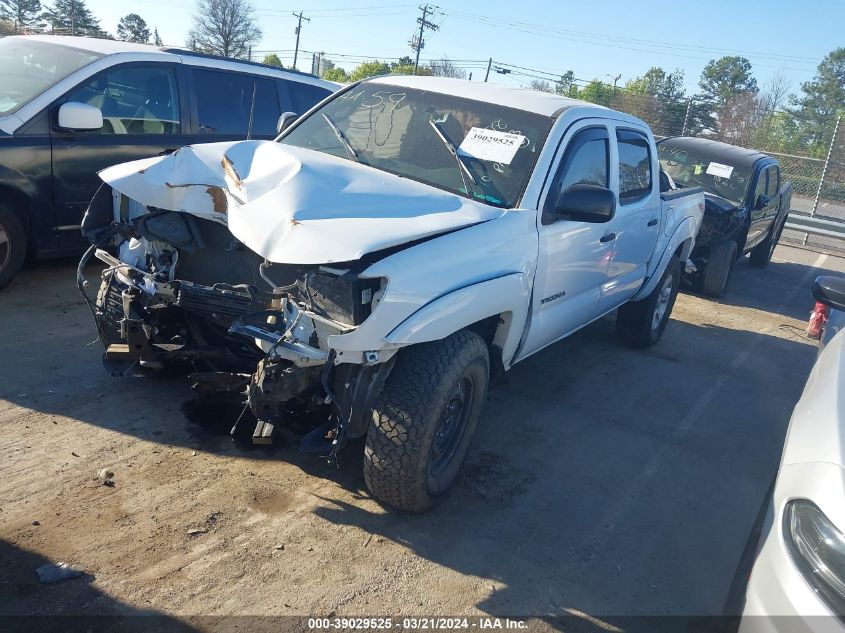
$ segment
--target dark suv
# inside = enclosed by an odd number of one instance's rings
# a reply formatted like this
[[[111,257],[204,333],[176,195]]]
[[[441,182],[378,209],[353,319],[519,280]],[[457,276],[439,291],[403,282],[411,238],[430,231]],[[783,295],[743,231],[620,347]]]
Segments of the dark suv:
[[[265,139],[275,138],[280,117],[284,112],[304,112],[337,89],[338,85],[307,75],[254,63],[215,57],[188,51],[81,37],[28,36],[0,38],[0,289],[13,279],[28,253],[40,257],[76,254],[86,245],[79,231],[82,216],[98,185],[97,172],[108,166],[139,158],[169,153],[187,144],[248,138]]]

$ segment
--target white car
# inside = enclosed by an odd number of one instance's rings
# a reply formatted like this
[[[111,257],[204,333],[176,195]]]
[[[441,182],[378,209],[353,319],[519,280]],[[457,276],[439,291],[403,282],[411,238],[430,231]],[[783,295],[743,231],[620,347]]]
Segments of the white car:
[[[307,409],[335,450],[351,438],[366,436],[365,479],[376,498],[407,511],[423,511],[451,486],[465,457],[486,394],[489,378],[617,308],[621,340],[640,348],[655,344],[665,329],[703,213],[704,197],[700,188],[661,193],[657,154],[651,130],[639,119],[601,107],[540,92],[442,78],[390,76],[350,86],[303,115],[274,142],[250,141],[184,147],[173,155],[120,165],[100,172],[106,185],[92,202],[82,227],[96,247],[117,235],[119,259],[99,250],[98,256],[108,264],[94,314],[110,363],[156,366],[177,360],[208,363],[207,384],[243,396],[257,420],[255,437],[264,438],[267,425],[287,425],[289,409]]]
[[[845,631],[845,553],[845,331],[839,331],[826,341],[811,372],[802,395],[793,412],[786,438],[780,466],[762,532],[764,537],[750,577],[740,629],[744,633],[778,631]],[[814,298],[835,309],[834,316],[845,306],[845,280],[828,277],[819,279],[814,286]]]

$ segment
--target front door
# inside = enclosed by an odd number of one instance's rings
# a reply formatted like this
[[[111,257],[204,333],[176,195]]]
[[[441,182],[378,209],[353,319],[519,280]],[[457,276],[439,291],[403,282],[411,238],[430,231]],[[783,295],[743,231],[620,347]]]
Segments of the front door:
[[[567,132],[568,141],[560,145],[565,148],[542,206],[539,230],[540,253],[534,288],[531,322],[519,356],[524,358],[596,318],[601,289],[608,279],[608,268],[613,254],[614,242],[611,224],[580,222],[557,217],[554,213],[560,195],[566,188],[575,184],[588,184],[609,187],[610,149],[608,131],[604,124],[592,123],[588,120]]]
[[[173,151],[190,142],[182,114],[186,109],[180,101],[177,67],[171,64],[140,63],[119,65],[98,74],[73,90],[53,106],[52,116],[53,128],[51,132],[55,215],[60,249],[74,249],[85,245],[79,229],[84,212],[100,184],[97,172],[112,165]],[[104,125],[100,130],[82,131],[59,130],[56,126],[58,109],[62,103],[73,101],[97,106],[103,114]]]

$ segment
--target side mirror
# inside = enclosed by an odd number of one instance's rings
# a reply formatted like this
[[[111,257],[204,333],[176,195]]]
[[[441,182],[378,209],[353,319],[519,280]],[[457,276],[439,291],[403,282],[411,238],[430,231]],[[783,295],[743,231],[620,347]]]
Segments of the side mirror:
[[[297,113],[288,111],[281,114],[278,120],[277,125],[277,134],[280,134],[286,129],[297,119],[299,115]]]
[[[836,310],[845,311],[845,278],[841,277],[827,276],[821,276],[816,278],[812,288],[812,295],[815,300]]]
[[[595,223],[604,223],[610,221],[615,216],[616,196],[612,191],[606,188],[587,184],[577,184],[569,187],[561,194],[556,209],[556,215],[570,220]]]
[[[755,208],[759,210],[764,208],[768,205],[770,201],[769,197],[765,194],[761,194],[757,197]]]
[[[77,102],[67,102],[60,107],[58,113],[58,126],[63,129],[72,130],[97,130],[103,128],[103,118],[102,113],[99,108],[91,105]]]

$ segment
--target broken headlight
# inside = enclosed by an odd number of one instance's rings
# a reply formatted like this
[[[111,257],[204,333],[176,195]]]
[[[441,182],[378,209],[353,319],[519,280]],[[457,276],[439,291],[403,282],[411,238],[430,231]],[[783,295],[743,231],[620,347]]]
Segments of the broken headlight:
[[[373,300],[382,285],[382,279],[361,279],[354,271],[321,266],[304,273],[298,280],[297,288],[300,299],[310,310],[337,322],[352,326],[360,325],[371,314],[373,307]]]
[[[845,536],[824,514],[815,504],[807,500],[794,500],[785,507],[784,531],[786,543],[793,560],[806,580],[833,612],[841,616],[845,614]]]

